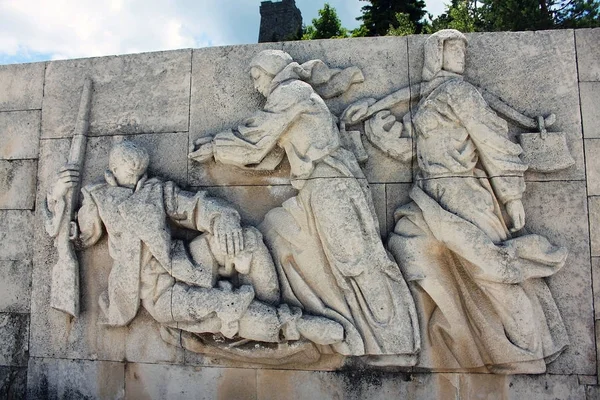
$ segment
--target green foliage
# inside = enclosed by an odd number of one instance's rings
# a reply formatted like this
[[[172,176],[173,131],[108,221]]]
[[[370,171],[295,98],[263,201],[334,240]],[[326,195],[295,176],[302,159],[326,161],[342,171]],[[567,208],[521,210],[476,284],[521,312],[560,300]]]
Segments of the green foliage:
[[[442,29],[455,29],[464,32],[474,32],[479,30],[478,28],[481,23],[479,17],[479,13],[477,7],[477,2],[472,0],[452,0],[451,4],[447,5],[444,13],[434,19],[430,14],[429,16],[431,23],[425,25],[423,31],[426,33],[433,33]]]
[[[323,9],[318,10],[319,17],[313,19],[312,24],[305,27],[302,37],[303,40],[338,38],[343,38],[348,36],[348,32],[346,28],[342,27],[341,22],[337,14],[336,10],[327,3],[325,3]]]
[[[452,0],[443,14],[435,18],[430,15],[431,22],[424,27],[425,33],[431,33],[442,29],[451,28],[464,32],[485,31],[518,31],[592,27],[600,27],[600,2],[595,0]]]
[[[368,32],[367,36],[382,36],[388,34],[391,25],[393,31],[399,28],[401,23],[405,23],[405,18],[398,19],[397,14],[407,14],[409,22],[415,26],[415,33],[421,33],[423,26],[422,20],[426,13],[425,8],[425,2],[422,0],[360,0],[371,3],[362,7],[362,13],[364,14],[356,19],[362,22],[362,26]]]
[[[415,34],[416,30],[416,26],[411,20],[409,15],[405,13],[396,13],[396,19],[398,23],[397,28],[390,24],[387,34],[389,36],[405,36]]]

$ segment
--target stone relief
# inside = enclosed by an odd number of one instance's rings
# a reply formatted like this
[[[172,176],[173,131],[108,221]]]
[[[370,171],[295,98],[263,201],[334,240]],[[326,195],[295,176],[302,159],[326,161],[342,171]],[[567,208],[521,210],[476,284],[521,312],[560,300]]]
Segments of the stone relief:
[[[354,68],[315,75],[313,66],[323,66],[317,59],[300,66],[284,51],[267,50],[258,54],[250,64],[254,86],[266,99],[265,107],[236,128],[200,139],[197,149],[189,156],[203,163],[211,159],[241,167],[274,169],[285,156],[291,165],[291,183],[298,190],[298,194],[267,214],[260,228],[271,250],[281,285],[282,301],[301,307],[313,314],[333,319],[344,326],[344,340],[331,346],[334,352],[350,356],[367,356],[371,364],[414,365],[420,346],[418,324],[413,300],[397,265],[387,253],[379,235],[379,226],[368,185],[353,153],[342,147],[336,120],[322,99],[342,94],[360,73]]]
[[[541,133],[524,134],[520,143],[531,152],[521,159],[523,148],[509,140],[507,123],[491,109],[490,104],[525,127],[535,126],[536,121],[521,115],[494,96],[477,88],[463,79],[467,40],[459,31],[445,30],[432,35],[425,43],[422,83],[393,93],[378,102],[368,99],[347,107],[343,117],[348,124],[367,119],[365,130],[369,139],[394,135],[396,142],[375,142],[379,147],[391,143],[408,147],[403,153],[410,153],[411,141],[401,143],[402,124],[384,110],[402,101],[419,100],[404,132],[415,140],[417,170],[410,195],[412,202],[395,210],[396,224],[388,245],[410,285],[417,305],[423,337],[423,351],[420,366],[441,369],[458,369],[502,373],[540,373],[569,345],[566,330],[554,300],[543,278],[553,275],[564,265],[568,250],[551,245],[546,238],[524,231],[525,215],[521,199],[526,186],[523,176],[531,161],[540,170],[561,169],[573,165],[563,135],[554,133],[550,139],[544,127],[554,121],[554,116],[537,119]],[[548,163],[549,157],[554,157],[554,163]]]
[[[555,121],[555,116],[528,118],[485,90],[463,80],[467,40],[459,31],[443,30],[429,37],[425,44],[422,82],[400,89],[379,100],[365,99],[349,105],[338,119],[323,100],[342,95],[365,79],[358,68],[333,69],[316,59],[300,65],[282,50],[264,50],[249,63],[254,88],[267,99],[263,107],[238,126],[223,132],[203,132],[188,156],[199,163],[217,162],[247,169],[273,171],[287,158],[296,195],[268,213],[257,228],[243,225],[239,213],[224,200],[179,189],[175,184],[146,176],[149,158],[145,149],[125,141],[112,147],[104,182],[82,188],[83,204],[75,215],[74,211],[82,167],[92,82],[85,84],[69,162],[60,171],[45,203],[46,231],[55,238],[59,259],[52,281],[52,306],[76,317],[78,313],[78,265],[73,250],[94,245],[106,231],[113,264],[106,292],[98,299],[107,325],[124,326],[134,319],[141,304],[160,325],[162,339],[174,345],[212,356],[272,365],[314,363],[325,353],[359,357],[368,364],[379,366],[415,366],[434,369],[503,373],[542,373],[569,343],[558,308],[544,280],[562,268],[569,251],[525,230],[525,213],[521,199],[525,188],[524,171],[552,172],[574,165],[563,132],[546,132]],[[410,203],[395,211],[396,224],[386,247],[382,241],[370,189],[359,164],[367,158],[359,131],[345,128],[363,123],[365,139],[390,157],[416,165]],[[520,134],[520,145],[509,140],[507,122],[497,114],[535,132]],[[390,111],[396,104],[417,102],[411,111],[398,120]]]

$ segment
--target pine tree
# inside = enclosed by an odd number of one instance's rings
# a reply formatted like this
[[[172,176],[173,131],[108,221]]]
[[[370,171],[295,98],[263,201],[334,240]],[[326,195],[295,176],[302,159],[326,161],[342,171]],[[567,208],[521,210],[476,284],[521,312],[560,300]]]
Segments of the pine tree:
[[[368,36],[382,36],[386,35],[392,25],[392,29],[398,29],[400,22],[396,16],[398,13],[403,14],[407,14],[409,20],[415,27],[417,33],[421,33],[423,26],[422,20],[426,13],[425,8],[425,2],[422,0],[360,0],[371,3],[362,7],[362,11],[363,15],[357,18],[366,29]]]

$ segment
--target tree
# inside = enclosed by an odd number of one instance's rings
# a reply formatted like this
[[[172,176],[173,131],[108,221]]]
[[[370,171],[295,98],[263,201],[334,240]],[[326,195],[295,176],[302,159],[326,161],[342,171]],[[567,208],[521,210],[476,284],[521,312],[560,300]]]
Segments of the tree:
[[[396,30],[404,20],[403,16],[400,22],[397,17],[397,13],[407,14],[409,20],[415,27],[415,33],[421,33],[423,25],[422,20],[426,13],[424,0],[360,0],[371,4],[363,6],[361,10],[363,15],[357,18],[367,30],[369,36],[383,36],[387,34],[391,27]]]
[[[481,10],[482,30],[491,31],[504,31],[535,30],[565,28],[600,27],[600,3],[596,0],[482,0]]]
[[[304,33],[302,37],[303,40],[336,38],[343,38],[348,36],[348,32],[346,28],[342,27],[341,22],[337,14],[336,10],[327,3],[325,3],[323,9],[318,10],[319,17],[312,19],[312,25],[309,25],[304,28]]]
[[[398,22],[397,28],[390,24],[387,34],[389,36],[405,36],[415,34],[416,30],[415,24],[410,20],[410,16],[405,13],[396,13],[396,19]]]
[[[434,19],[430,13],[429,16],[431,23],[425,25],[423,29],[425,33],[433,33],[442,29],[455,29],[464,32],[472,32],[479,31],[481,23],[477,6],[477,1],[471,0],[452,0],[451,4],[447,5],[444,13]]]

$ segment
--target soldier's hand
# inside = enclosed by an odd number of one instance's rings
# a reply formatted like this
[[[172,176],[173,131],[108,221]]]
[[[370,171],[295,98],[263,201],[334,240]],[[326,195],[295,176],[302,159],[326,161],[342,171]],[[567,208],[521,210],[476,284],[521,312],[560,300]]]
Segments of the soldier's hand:
[[[68,191],[78,185],[80,176],[79,166],[72,164],[66,164],[59,170],[57,179],[52,189],[51,196],[56,200],[64,198]]]
[[[214,147],[213,140],[213,136],[204,136],[194,141],[194,142],[190,149],[190,153],[188,155],[189,158],[201,163],[210,161],[213,157]]]
[[[367,98],[369,99],[364,99],[352,104],[345,109],[342,115],[341,120],[348,125],[352,125],[362,121],[369,117],[368,112],[369,107],[377,101],[372,98]]]
[[[213,228],[216,241],[221,251],[231,256],[235,256],[240,252],[244,250],[244,241],[242,229],[238,216],[234,214],[223,213],[216,220]]]

